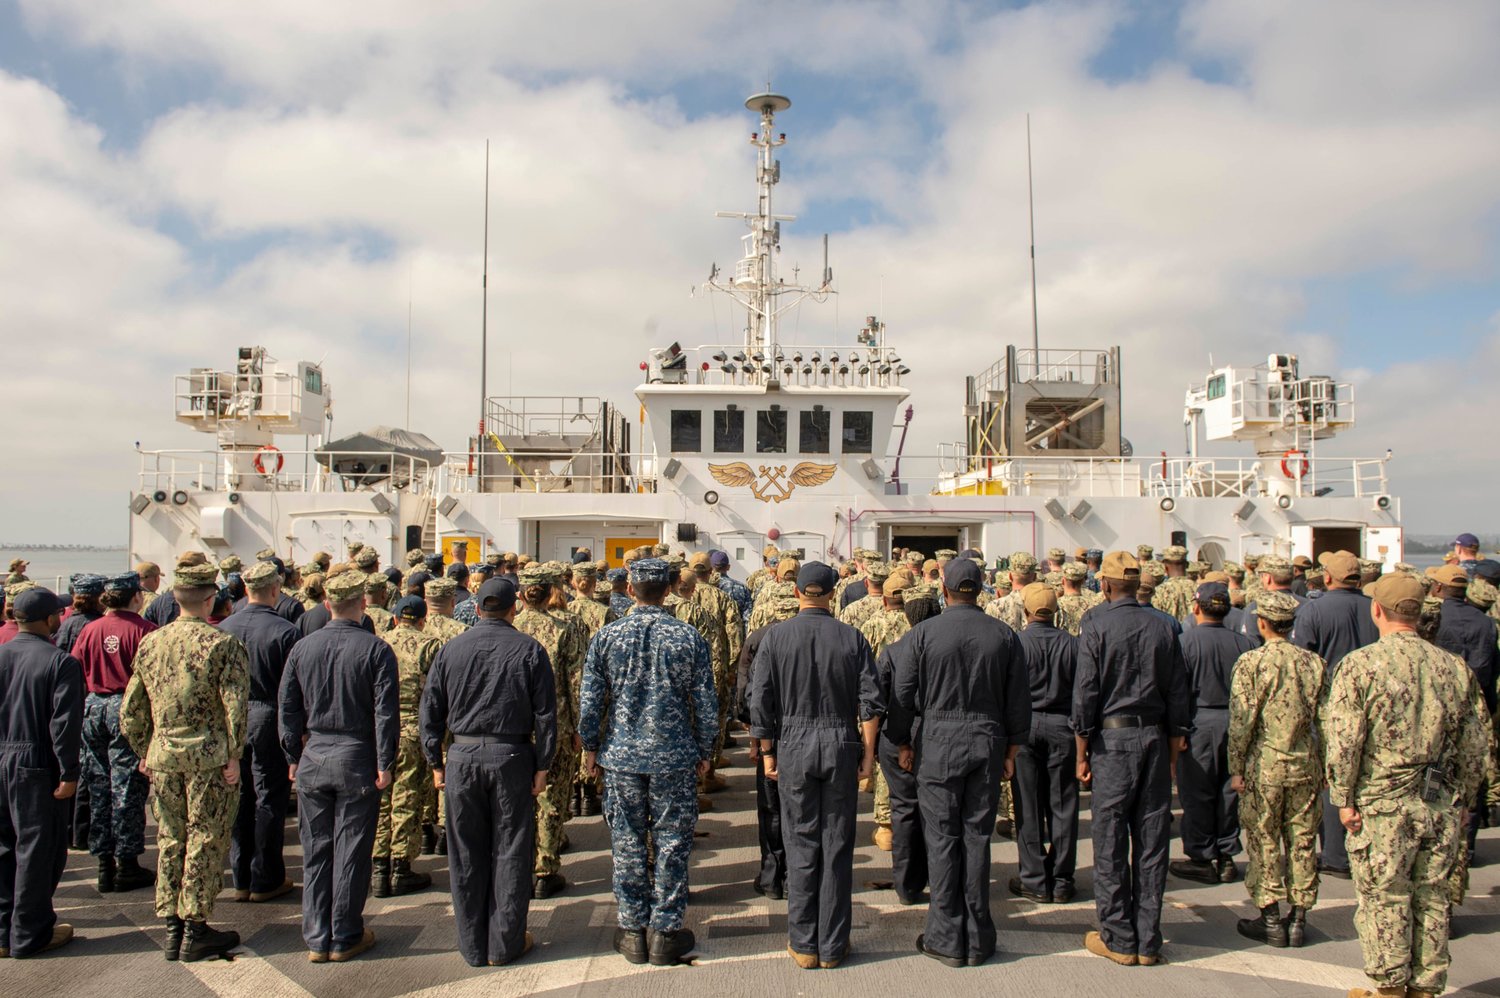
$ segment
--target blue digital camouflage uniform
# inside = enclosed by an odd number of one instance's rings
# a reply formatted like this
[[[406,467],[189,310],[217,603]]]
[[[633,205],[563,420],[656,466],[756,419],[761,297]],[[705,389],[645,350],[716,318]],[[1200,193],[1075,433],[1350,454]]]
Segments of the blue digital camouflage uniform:
[[[611,829],[615,893],[620,927],[675,932],[682,927],[687,901],[687,872],[697,814],[695,766],[712,755],[718,709],[709,647],[697,631],[657,606],[643,606],[601,630],[588,649],[581,689],[579,732],[585,750],[598,753],[598,764],[605,770],[605,815]],[[656,559],[644,559],[634,570],[667,579],[666,564]],[[654,871],[648,869],[648,838],[655,851]]]
[[[741,613],[742,622],[747,622],[754,602],[753,594],[745,584],[726,575],[716,573],[711,580],[738,605]]]

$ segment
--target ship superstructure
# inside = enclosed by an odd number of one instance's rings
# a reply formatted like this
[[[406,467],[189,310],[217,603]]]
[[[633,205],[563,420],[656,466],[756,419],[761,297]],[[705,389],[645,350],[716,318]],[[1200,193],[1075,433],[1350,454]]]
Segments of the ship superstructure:
[[[785,96],[764,92],[745,102],[760,119],[755,133],[756,209],[718,214],[745,222],[740,257],[729,272],[713,267],[705,290],[733,298],[744,316],[743,338],[730,344],[668,345],[650,352],[635,394],[641,415],[598,397],[498,397],[486,400],[483,429],[460,450],[445,452],[419,434],[385,428],[328,441],[332,398],[318,364],[278,365],[259,347],[242,348],[235,372],[193,371],[178,380],[177,417],[214,437],[214,448],[197,452],[143,451],[141,476],[131,496],[131,555],[160,562],[194,546],[217,558],[269,548],[299,563],[354,542],[372,545],[389,565],[415,546],[471,561],[504,549],[565,561],[580,547],[617,565],[632,546],[663,541],[689,551],[722,548],[744,573],[759,567],[764,545],[803,549],[808,558],[844,558],[855,548],[980,549],[988,555],[1182,542],[1210,564],[1270,551],[1291,555],[1345,548],[1392,565],[1403,557],[1398,502],[1388,493],[1385,458],[1329,457],[1326,443],[1354,423],[1353,389],[1330,378],[1301,375],[1296,356],[1275,355],[1258,367],[1216,367],[1185,396],[1186,456],[1136,456],[1123,434],[1123,351],[1021,348],[997,339],[998,361],[962,385],[963,439],[935,454],[904,453],[909,369],[874,314],[848,343],[789,343],[780,318],[835,292],[827,259],[813,284],[789,283],[777,268],[782,225],[795,219],[774,212],[773,195],[781,176],[776,116],[792,106]],[[1240,444],[1252,452],[1242,457],[1200,456],[1199,443]]]

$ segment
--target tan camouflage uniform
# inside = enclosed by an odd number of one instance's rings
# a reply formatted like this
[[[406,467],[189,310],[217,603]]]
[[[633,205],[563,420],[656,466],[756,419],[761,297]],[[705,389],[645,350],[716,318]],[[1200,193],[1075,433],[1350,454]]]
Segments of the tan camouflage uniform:
[[[910,625],[903,611],[899,609],[884,609],[869,618],[858,628],[872,649],[872,656],[877,659],[883,651],[910,631]],[[874,820],[878,826],[889,828],[891,824],[889,786],[884,777],[881,767],[877,765],[874,769]],[[883,597],[879,595],[870,595],[865,600],[873,599],[883,603]]]
[[[573,743],[577,730],[579,684],[588,641],[583,627],[574,616],[563,611],[543,611],[526,606],[518,612],[514,620],[515,628],[535,639],[546,649],[554,671],[557,702],[557,753],[549,773],[547,788],[536,800],[536,843],[534,873],[538,878],[558,873],[566,820],[579,767],[579,754]]]
[[[1357,897],[1355,921],[1364,957],[1365,971],[1377,987],[1403,987],[1439,995],[1445,990],[1449,961],[1450,877],[1465,849],[1459,802],[1473,800],[1483,775],[1486,746],[1472,673],[1461,659],[1429,644],[1412,632],[1397,632],[1345,656],[1335,674],[1323,716],[1327,778],[1333,806],[1359,808],[1363,826],[1346,837]],[[1429,765],[1447,766],[1441,797],[1431,804],[1421,797],[1424,769]]]
[[[422,824],[445,824],[446,807],[445,795],[438,793],[432,783],[430,766],[423,759],[422,801]],[[424,633],[437,638],[441,647],[453,638],[469,629],[467,625],[447,615],[428,612]],[[451,596],[456,586],[451,579],[432,579],[427,584],[425,591],[435,596],[444,593]],[[439,590],[433,593],[434,584]]]
[[[1228,751],[1229,773],[1244,777],[1239,807],[1248,863],[1244,885],[1257,909],[1283,900],[1301,908],[1313,908],[1318,897],[1317,836],[1320,819],[1321,760],[1316,741],[1318,710],[1323,695],[1325,663],[1318,655],[1278,637],[1238,658],[1232,673]]]
[[[193,922],[207,922],[220,889],[241,789],[226,782],[222,769],[242,756],[246,736],[249,678],[247,649],[238,639],[199,619],[181,617],[142,639],[120,709],[121,732],[149,770],[153,782],[159,853],[155,906],[157,916]]]
[[[441,646],[437,638],[416,627],[402,625],[379,634],[391,646],[397,659],[400,712],[400,735],[391,786],[383,791],[373,854],[376,858],[409,861],[417,859],[421,850],[421,803],[425,784],[431,786],[421,747],[419,716],[421,699],[429,670]]]

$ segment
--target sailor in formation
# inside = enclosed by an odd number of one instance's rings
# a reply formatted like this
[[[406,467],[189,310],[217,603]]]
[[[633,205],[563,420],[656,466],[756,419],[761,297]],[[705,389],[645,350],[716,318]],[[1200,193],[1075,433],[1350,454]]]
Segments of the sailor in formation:
[[[1493,737],[1500,567],[1463,534],[1449,565],[1426,573],[1326,550],[1313,559],[1254,553],[1218,572],[1176,539],[1160,552],[1049,549],[1043,580],[1032,552],[1016,551],[991,580],[977,551],[858,551],[842,570],[773,546],[743,585],[720,550],[688,557],[657,544],[627,552],[628,574],[577,552],[571,566],[505,553],[475,567],[409,551],[410,576],[380,574],[376,550],[355,544],[341,565],[319,552],[299,575],[268,548],[247,563],[188,550],[176,559],[166,591],[153,563],[116,577],[74,575],[68,601],[19,576],[7,584],[0,640],[0,840],[12,844],[0,871],[0,955],[26,957],[72,940],[51,905],[67,855],[70,801],[85,782],[101,892],[154,885],[169,961],[230,955],[240,937],[209,926],[227,855],[236,901],[265,902],[295,890],[281,853],[291,780],[298,784],[304,934],[311,963],[344,963],[372,945],[363,902],[429,886],[411,864],[420,851],[446,851],[461,956],[475,967],[504,965],[530,950],[529,903],[562,888],[566,819],[598,812],[602,776],[618,909],[615,949],[633,963],[684,963],[697,945],[685,921],[694,827],[720,780],[730,715],[750,725],[761,857],[752,887],[788,904],[788,948],[799,967],[835,969],[849,956],[856,786],[878,763],[875,844],[890,851],[896,900],[929,906],[920,952],[956,967],[985,963],[997,946],[989,895],[990,830],[1014,826],[1020,862],[1010,893],[1036,905],[1073,900],[1080,787],[1091,789],[1096,930],[1084,948],[1121,965],[1158,965],[1175,766],[1186,857],[1171,872],[1211,884],[1233,881],[1242,838],[1252,916],[1238,921],[1241,935],[1272,946],[1304,946],[1321,875],[1353,877],[1368,994],[1434,996],[1446,985],[1450,907],[1464,895],[1478,821],[1497,802]],[[141,865],[148,785],[156,821],[157,871]],[[231,611],[219,580],[243,599]],[[1322,786],[1322,850],[1315,848]]]

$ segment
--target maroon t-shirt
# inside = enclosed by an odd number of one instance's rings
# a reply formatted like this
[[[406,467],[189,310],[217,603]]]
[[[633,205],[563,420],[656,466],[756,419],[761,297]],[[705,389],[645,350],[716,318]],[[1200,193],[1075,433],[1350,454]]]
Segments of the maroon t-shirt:
[[[79,634],[71,653],[82,664],[88,692],[103,695],[123,693],[133,673],[133,661],[143,637],[155,629],[155,625],[133,612],[116,611],[86,625]]]
[[[0,627],[0,646],[15,638],[19,633],[19,625],[13,620],[7,620]]]

